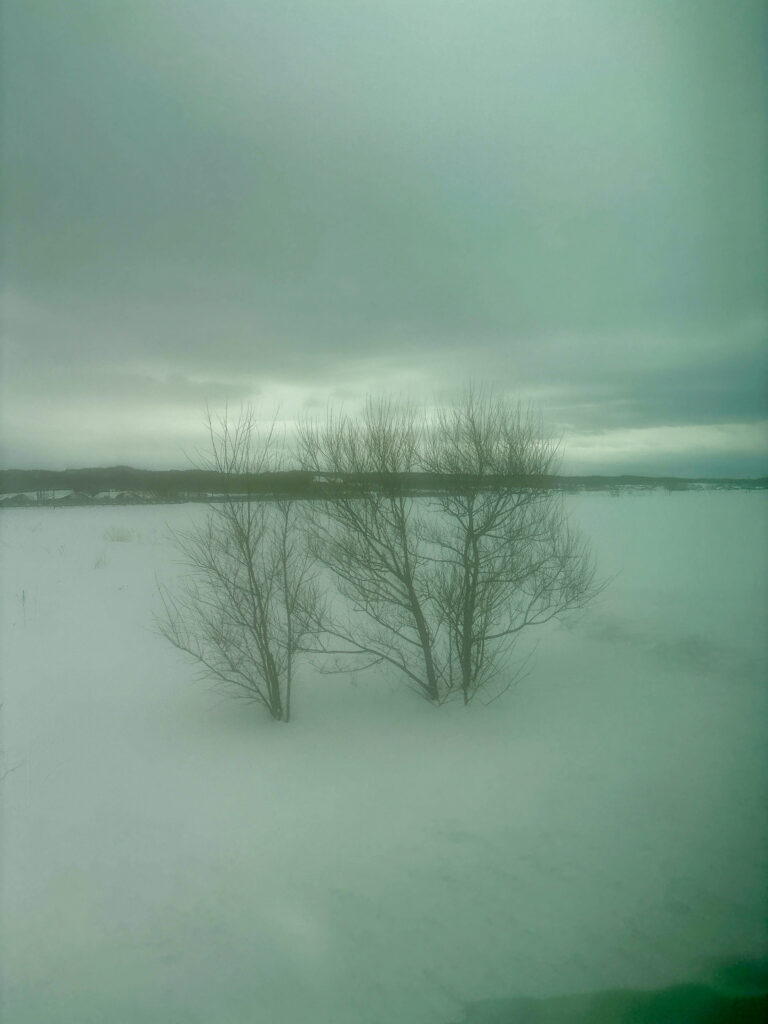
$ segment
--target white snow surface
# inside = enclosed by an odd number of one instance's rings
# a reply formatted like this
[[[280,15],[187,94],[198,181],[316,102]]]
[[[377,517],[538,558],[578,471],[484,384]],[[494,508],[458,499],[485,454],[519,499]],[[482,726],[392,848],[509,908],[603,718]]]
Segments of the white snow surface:
[[[305,664],[295,693],[295,722],[274,724],[260,707],[228,699],[150,627],[158,577],[171,582],[177,571],[165,529],[206,513],[202,505],[0,511],[4,779],[0,785],[3,820],[2,954],[4,1024],[85,1024],[89,1022],[236,1024],[439,1024],[460,1019],[467,1001],[623,986],[654,986],[686,980],[721,958],[764,956],[768,950],[768,717],[766,713],[768,494],[744,492],[654,493],[636,496],[582,495],[566,498],[570,516],[590,535],[608,588],[587,612],[529,633],[518,653],[538,643],[528,678],[493,703],[431,708],[392,676],[376,671],[332,678]]]

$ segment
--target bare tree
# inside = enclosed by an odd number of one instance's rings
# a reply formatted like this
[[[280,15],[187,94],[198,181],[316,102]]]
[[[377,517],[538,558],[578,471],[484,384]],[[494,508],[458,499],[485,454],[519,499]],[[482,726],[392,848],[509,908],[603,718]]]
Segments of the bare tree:
[[[313,506],[311,538],[314,556],[334,574],[340,594],[346,599],[348,612],[323,623],[325,638],[319,650],[334,656],[358,655],[369,664],[386,663],[399,669],[418,692],[431,701],[441,701],[446,687],[436,650],[441,624],[434,616],[440,612],[429,591],[433,573],[425,557],[423,511],[405,489],[406,474],[419,468],[422,423],[412,408],[392,400],[369,401],[360,420],[330,414],[324,424],[305,422],[299,427],[298,444],[301,465],[321,479],[330,479],[325,500]]]
[[[352,612],[327,624],[321,649],[338,657],[355,654],[396,666],[423,697],[437,703],[458,692],[467,704],[477,692],[505,671],[504,689],[511,681],[508,656],[522,630],[587,603],[599,589],[587,544],[567,525],[560,497],[547,486],[558,449],[546,439],[539,419],[496,399],[470,392],[460,405],[439,411],[429,423],[407,406],[392,401],[368,402],[362,420],[330,416],[324,425],[303,424],[299,438],[302,465],[316,473],[340,477],[344,486],[330,485],[325,500],[313,517],[312,539],[315,556],[332,571]],[[437,497],[415,497],[408,485],[408,472],[426,469],[443,488]]]
[[[566,521],[562,496],[548,485],[558,454],[558,447],[546,437],[540,417],[491,395],[469,391],[461,404],[438,410],[425,435],[422,465],[448,483],[438,502],[440,514],[434,517],[430,536],[435,582],[432,592],[450,633],[448,667],[450,689],[460,689],[466,703],[503,670],[509,671],[509,654],[522,630],[587,604],[600,590],[588,544]]]
[[[219,473],[225,493],[210,506],[205,522],[186,531],[174,531],[173,538],[187,572],[177,593],[160,586],[163,611],[155,620],[159,633],[199,663],[207,674],[265,706],[275,720],[290,720],[295,663],[308,635],[322,618],[312,562],[299,527],[295,502],[275,497],[265,500],[251,490],[255,475],[279,468],[273,427],[260,433],[253,409],[246,409],[233,423],[226,415],[216,422],[208,415],[209,452],[201,458],[201,467]]]

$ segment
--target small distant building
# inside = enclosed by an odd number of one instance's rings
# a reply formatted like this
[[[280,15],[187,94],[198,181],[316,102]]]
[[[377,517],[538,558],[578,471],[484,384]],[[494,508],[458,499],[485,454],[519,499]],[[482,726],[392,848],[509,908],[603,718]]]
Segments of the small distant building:
[[[88,494],[83,492],[71,491],[69,494],[61,498],[59,502],[61,504],[73,504],[82,505],[93,504],[94,502],[93,498]]]

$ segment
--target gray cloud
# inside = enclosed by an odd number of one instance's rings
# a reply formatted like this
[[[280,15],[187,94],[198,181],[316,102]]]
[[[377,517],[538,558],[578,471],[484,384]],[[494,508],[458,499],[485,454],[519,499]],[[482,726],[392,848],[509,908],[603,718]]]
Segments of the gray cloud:
[[[64,370],[49,367],[40,369],[28,386],[36,399],[57,402],[65,391],[69,402],[84,403],[97,399],[99,403],[129,405],[139,409],[143,406],[189,406],[197,412],[208,403],[217,405],[251,401],[259,397],[251,387],[213,380],[193,380],[181,374],[170,374],[159,377],[144,373],[134,373],[111,369],[99,370],[88,368],[79,371],[71,368]]]
[[[335,387],[354,394],[377,384],[449,391],[471,374],[540,401],[569,430],[601,432],[625,427],[749,421],[765,418],[766,134],[762,5],[753,0],[728,7],[710,0],[616,4],[613,0],[351,4],[314,0],[289,4],[246,0],[89,3],[11,4],[5,14],[6,294],[5,386],[17,402],[45,397],[55,421],[57,378],[63,403],[135,393],[136,416],[177,403],[232,400],[291,386],[303,390],[303,403],[322,402]]]

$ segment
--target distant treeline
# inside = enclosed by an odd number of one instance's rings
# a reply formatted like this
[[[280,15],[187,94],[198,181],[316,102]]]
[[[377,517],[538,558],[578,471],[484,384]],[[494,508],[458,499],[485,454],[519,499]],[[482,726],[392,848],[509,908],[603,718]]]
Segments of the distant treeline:
[[[34,494],[36,504],[65,500],[53,492],[73,492],[65,499],[70,502],[183,501],[206,500],[209,496],[228,493],[264,497],[322,498],[330,493],[347,494],[367,488],[396,489],[408,494],[423,495],[462,491],[462,480],[457,477],[414,472],[385,477],[363,474],[324,476],[299,470],[228,477],[215,472],[195,469],[160,471],[135,469],[127,466],[61,470],[0,470],[0,494],[6,496],[2,504],[9,504],[8,496]],[[706,487],[716,489],[768,489],[768,478],[698,478],[590,475],[586,476],[543,476],[527,478],[483,478],[483,484],[491,490],[511,486],[574,491],[614,491],[628,488],[682,490]]]

